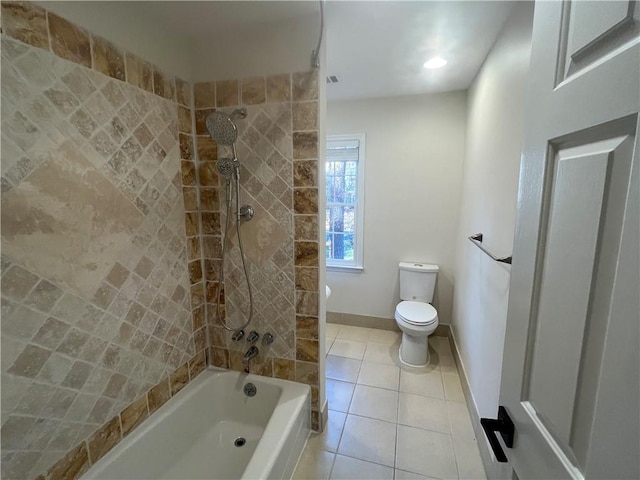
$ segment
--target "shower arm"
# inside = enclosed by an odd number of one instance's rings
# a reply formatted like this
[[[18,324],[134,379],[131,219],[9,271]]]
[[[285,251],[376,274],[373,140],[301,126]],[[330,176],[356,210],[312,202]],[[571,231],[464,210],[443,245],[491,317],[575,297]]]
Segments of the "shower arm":
[[[317,46],[315,50],[312,50],[311,61],[311,67],[315,69],[320,69],[320,48],[322,43],[324,26],[324,15],[323,6],[324,0],[319,0],[320,10],[320,33]]]

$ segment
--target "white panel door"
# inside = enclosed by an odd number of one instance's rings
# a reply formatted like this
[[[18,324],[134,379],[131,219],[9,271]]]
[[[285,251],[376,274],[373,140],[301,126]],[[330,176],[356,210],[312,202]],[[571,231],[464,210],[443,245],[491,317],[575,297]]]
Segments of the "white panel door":
[[[640,209],[638,172],[640,80],[639,4],[625,1],[585,2],[539,2],[535,9],[530,77],[515,238],[501,392],[500,398],[515,425],[514,447],[505,451],[519,479],[582,478],[623,479],[640,478],[640,239],[639,228]]]

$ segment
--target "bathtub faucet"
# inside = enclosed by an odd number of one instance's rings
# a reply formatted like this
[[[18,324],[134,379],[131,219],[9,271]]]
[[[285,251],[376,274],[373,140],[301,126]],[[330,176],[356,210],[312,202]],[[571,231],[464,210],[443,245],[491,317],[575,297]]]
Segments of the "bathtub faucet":
[[[259,349],[254,345],[248,349],[243,358],[243,365],[245,373],[249,373],[249,361],[259,355]]]

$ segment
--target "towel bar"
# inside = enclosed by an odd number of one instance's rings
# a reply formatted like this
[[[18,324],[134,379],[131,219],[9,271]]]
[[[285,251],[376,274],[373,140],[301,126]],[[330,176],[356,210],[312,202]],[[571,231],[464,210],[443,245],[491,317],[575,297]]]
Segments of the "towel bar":
[[[491,258],[495,261],[502,263],[511,264],[512,262],[512,256],[504,257],[497,257],[486,249],[482,244],[483,238],[483,233],[479,233],[468,237],[469,240]]]

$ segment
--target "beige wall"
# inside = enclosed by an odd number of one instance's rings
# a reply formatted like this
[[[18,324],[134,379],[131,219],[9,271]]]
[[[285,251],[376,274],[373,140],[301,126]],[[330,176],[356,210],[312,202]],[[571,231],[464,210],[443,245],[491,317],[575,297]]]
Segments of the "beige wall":
[[[453,330],[475,405],[480,416],[494,418],[497,414],[507,307],[510,267],[493,261],[467,240],[467,236],[480,232],[484,234],[484,245],[498,255],[510,255],[512,251],[523,126],[524,97],[529,65],[530,40],[533,11],[533,4],[523,3],[517,5],[504,27],[469,92],[468,128],[460,216],[459,230],[456,240],[456,258]]]
[[[327,311],[382,317],[392,319],[399,296],[398,261],[419,261],[438,264],[441,268],[438,278],[435,304],[438,309],[441,323],[449,323],[453,290],[453,264],[460,202],[466,119],[466,92],[400,97],[328,103],[327,134],[364,133],[366,137],[364,244],[364,271],[360,273],[327,272],[327,282],[333,293],[327,304]]]

